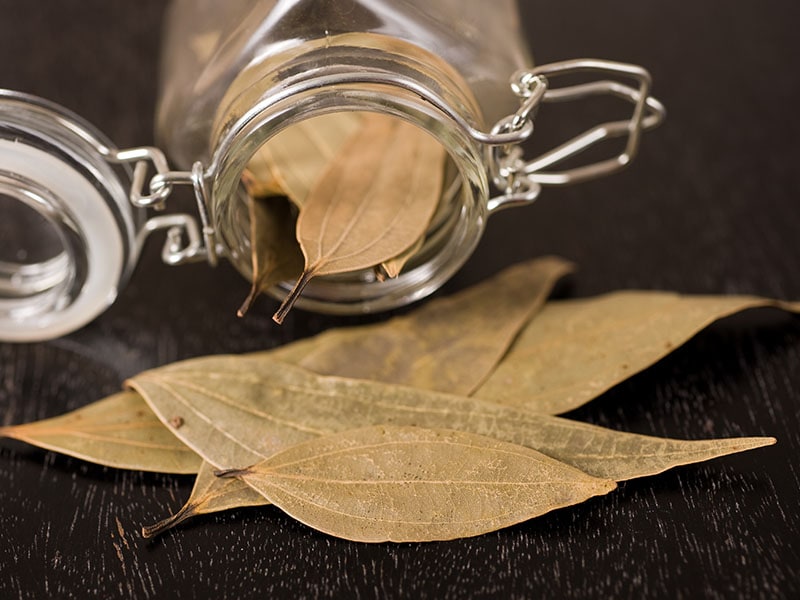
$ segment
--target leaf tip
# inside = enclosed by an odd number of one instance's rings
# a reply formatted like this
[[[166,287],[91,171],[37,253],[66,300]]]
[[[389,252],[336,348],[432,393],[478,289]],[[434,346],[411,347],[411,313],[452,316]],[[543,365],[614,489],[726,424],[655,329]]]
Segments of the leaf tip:
[[[758,437],[728,438],[725,442],[728,442],[722,446],[723,452],[720,452],[719,456],[727,455],[773,445],[777,444],[777,438],[769,436],[760,436]]]

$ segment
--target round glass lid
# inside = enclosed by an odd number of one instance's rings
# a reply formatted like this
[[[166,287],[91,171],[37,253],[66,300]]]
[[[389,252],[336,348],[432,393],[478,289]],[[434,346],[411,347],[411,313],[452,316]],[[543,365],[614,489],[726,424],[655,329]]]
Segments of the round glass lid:
[[[139,218],[127,201],[128,172],[105,161],[102,150],[111,146],[93,128],[62,108],[39,99],[13,92],[0,92],[0,340],[15,342],[37,341],[61,336],[85,325],[111,304],[132,269],[136,256],[136,232]]]

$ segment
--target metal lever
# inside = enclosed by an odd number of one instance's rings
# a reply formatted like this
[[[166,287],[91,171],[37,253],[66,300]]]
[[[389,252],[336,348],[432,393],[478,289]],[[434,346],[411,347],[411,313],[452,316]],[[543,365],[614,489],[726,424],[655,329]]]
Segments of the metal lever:
[[[501,136],[522,129],[534,116],[541,102],[563,102],[601,95],[611,95],[630,102],[635,106],[630,119],[599,124],[559,146],[531,160],[525,161],[519,145],[498,144],[488,148],[490,169],[494,182],[506,193],[489,201],[490,211],[532,201],[538,196],[542,185],[561,185],[581,182],[621,170],[631,162],[637,153],[642,132],[656,127],[664,120],[666,113],[664,106],[650,95],[651,81],[649,73],[640,66],[596,59],[579,59],[550,64],[517,73],[512,77],[511,88],[521,99],[521,106],[518,112],[499,121],[492,130],[492,135]],[[604,140],[624,136],[628,136],[625,149],[613,158],[561,171],[549,171],[545,170],[580,153]],[[553,89],[549,81],[565,75],[586,72],[635,80],[638,85],[633,87],[615,80],[604,79],[592,82]]]

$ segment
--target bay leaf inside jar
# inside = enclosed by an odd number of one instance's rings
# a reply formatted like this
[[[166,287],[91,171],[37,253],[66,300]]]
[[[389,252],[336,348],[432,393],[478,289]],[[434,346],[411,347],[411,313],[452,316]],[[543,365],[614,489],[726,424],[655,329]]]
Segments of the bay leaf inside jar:
[[[442,145],[426,131],[399,118],[383,114],[349,111],[316,116],[291,125],[267,141],[250,160],[244,178],[245,186],[253,200],[275,196],[287,197],[299,213],[296,235],[306,259],[307,267],[311,265],[309,255],[323,256],[326,263],[337,262],[339,266],[315,267],[316,273],[336,277],[355,277],[365,282],[397,277],[407,267],[412,268],[426,259],[438,237],[442,236],[460,189],[457,171]],[[262,287],[255,283],[253,291],[263,292],[276,282],[273,277],[264,277],[259,267],[275,271],[263,258],[267,254],[261,246],[268,238],[256,222],[251,229],[251,247],[254,269],[253,280],[266,282]],[[299,288],[284,308],[285,313],[298,294]],[[303,220],[306,224],[304,233],[300,230]],[[307,224],[314,221],[317,226],[309,228]]]

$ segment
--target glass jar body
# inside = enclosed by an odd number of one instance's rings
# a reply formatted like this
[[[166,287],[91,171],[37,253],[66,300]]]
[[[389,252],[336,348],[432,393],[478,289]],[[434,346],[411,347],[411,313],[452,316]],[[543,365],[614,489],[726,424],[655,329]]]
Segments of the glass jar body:
[[[160,137],[172,158],[184,167],[197,160],[208,161],[208,201],[211,220],[228,259],[248,278],[252,278],[248,218],[240,187],[241,175],[253,155],[271,138],[299,121],[334,112],[367,111],[383,113],[409,121],[433,135],[450,155],[450,183],[420,247],[398,278],[378,282],[373,269],[317,278],[306,290],[298,305],[325,312],[352,313],[382,310],[409,303],[434,291],[464,263],[477,245],[485,225],[489,185],[484,148],[468,133],[470,128],[483,130],[487,122],[513,111],[518,101],[508,89],[508,75],[529,62],[517,27],[515,3],[505,1],[501,7],[473,2],[351,2],[345,6],[339,2],[242,2],[209,6],[209,12],[195,11],[186,19],[186,1],[178,0],[172,5],[164,60],[163,89],[158,118]],[[291,287],[287,282],[272,289],[273,295],[282,299]]]
[[[437,57],[459,73],[478,102],[483,117],[489,124],[517,109],[517,99],[508,91],[508,79],[513,72],[533,65],[520,26],[516,0],[499,0],[489,3],[482,0],[357,0],[346,2],[333,0],[173,0],[168,12],[163,47],[161,90],[157,114],[157,136],[174,161],[183,168],[189,168],[195,160],[209,159],[214,150],[210,147],[212,125],[220,103],[236,78],[250,65],[281,54],[310,42],[318,42],[341,34],[370,33],[404,41]]]
[[[154,147],[117,148],[92,126],[58,105],[14,91],[0,90],[0,313],[0,340],[35,341],[60,336],[84,325],[110,305],[134,267],[143,241],[152,231],[167,231],[161,259],[170,266],[203,260],[214,266],[222,253],[248,278],[252,278],[248,204],[251,200],[242,178],[251,158],[271,140],[296,125],[306,132],[313,118],[351,111],[380,113],[407,121],[434,138],[450,157],[442,188],[437,177],[438,204],[424,236],[413,244],[414,253],[396,279],[382,264],[356,271],[316,278],[305,294],[305,306],[326,312],[353,313],[386,309],[416,300],[437,289],[469,257],[479,240],[489,213],[534,201],[542,187],[563,185],[603,176],[626,167],[635,156],[642,133],[661,124],[666,109],[650,94],[651,76],[640,66],[585,58],[530,68],[513,0],[484,3],[478,0],[276,0],[173,0],[166,28],[162,88],[158,112],[158,135],[180,170],[173,170],[162,151]],[[520,145],[533,132],[533,118],[541,103],[568,101],[603,95],[629,102],[633,108],[629,119],[601,123],[530,161]],[[161,210],[176,185],[192,185],[198,214],[173,213],[147,217],[147,209]],[[625,147],[615,157],[563,168],[564,163],[604,140],[626,137]],[[598,79],[554,88],[552,80],[584,74]],[[360,156],[380,155],[392,142],[381,142]],[[288,295],[290,281],[270,290],[280,298]],[[488,200],[490,176],[499,194]],[[393,189],[403,188],[402,175],[394,175]],[[274,186],[266,194],[290,193]],[[359,120],[342,113],[343,121]]]

